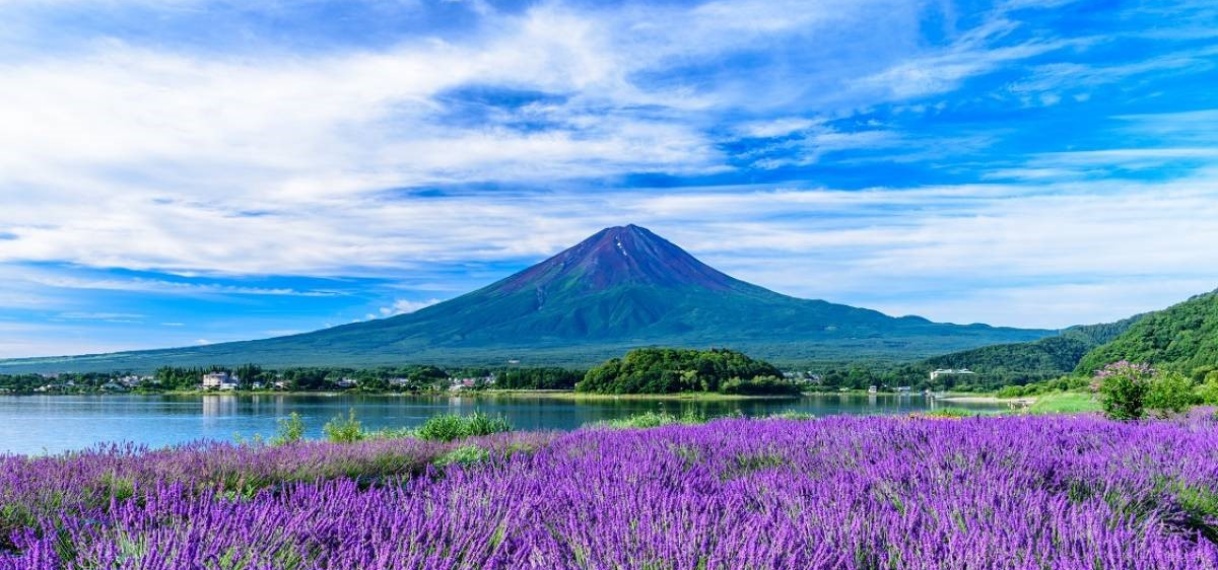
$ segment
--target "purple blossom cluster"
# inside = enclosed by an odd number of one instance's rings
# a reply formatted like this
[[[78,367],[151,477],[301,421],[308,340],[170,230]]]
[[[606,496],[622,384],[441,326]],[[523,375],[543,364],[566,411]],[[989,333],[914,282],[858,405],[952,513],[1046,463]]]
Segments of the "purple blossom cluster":
[[[1098,389],[1098,386],[1106,379],[1118,376],[1122,376],[1130,378],[1136,381],[1148,381],[1154,376],[1156,371],[1153,367],[1146,363],[1132,363],[1126,360],[1122,360],[1117,362],[1111,363],[1096,371],[1093,377],[1091,386],[1093,390]]]
[[[489,448],[489,459],[465,465],[428,466],[366,484],[356,477],[375,453],[364,446],[385,446],[432,458],[455,448],[406,440],[353,445],[313,444],[261,450],[220,446],[153,452],[119,448],[51,459],[6,458],[0,488],[3,501],[59,499],[75,507],[41,515],[32,524],[12,531],[12,551],[0,555],[0,570],[81,568],[382,569],[531,568],[644,569],[836,568],[845,569],[1218,569],[1218,426],[1209,415],[1168,422],[1115,423],[1095,417],[995,417],[958,420],[844,416],[811,421],[727,419],[699,426],[671,426],[646,430],[589,429],[563,435],[507,435],[452,445]],[[136,488],[102,503],[72,500],[70,496],[108,471],[137,480]],[[249,471],[276,483],[242,494],[215,474],[247,467],[211,455],[249,458]]]

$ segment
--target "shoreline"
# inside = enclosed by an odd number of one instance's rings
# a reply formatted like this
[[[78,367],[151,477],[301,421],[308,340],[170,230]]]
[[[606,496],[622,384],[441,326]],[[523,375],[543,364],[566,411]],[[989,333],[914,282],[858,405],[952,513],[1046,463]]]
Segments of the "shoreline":
[[[996,396],[984,396],[950,395],[940,398],[936,398],[935,401],[948,403],[971,404],[1005,404],[1012,407],[1030,407],[1038,401],[1036,397],[1003,398]]]

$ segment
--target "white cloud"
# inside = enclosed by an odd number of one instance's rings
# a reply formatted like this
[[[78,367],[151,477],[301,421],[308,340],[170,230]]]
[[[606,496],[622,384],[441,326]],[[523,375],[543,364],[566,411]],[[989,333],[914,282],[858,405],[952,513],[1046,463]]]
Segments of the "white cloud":
[[[433,298],[423,301],[418,301],[403,299],[396,299],[392,305],[379,308],[379,317],[387,317],[411,313],[423,308],[439,303],[442,300]]]

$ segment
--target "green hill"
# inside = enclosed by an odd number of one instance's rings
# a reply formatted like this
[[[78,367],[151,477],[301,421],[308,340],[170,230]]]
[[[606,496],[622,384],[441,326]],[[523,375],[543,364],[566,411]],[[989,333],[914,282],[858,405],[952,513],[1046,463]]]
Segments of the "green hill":
[[[588,371],[583,380],[577,383],[575,389],[580,392],[611,394],[655,394],[685,392],[718,392],[740,394],[799,394],[799,387],[782,380],[782,372],[769,363],[753,359],[742,353],[726,349],[698,350],[652,348],[631,350],[622,358],[614,358]]]
[[[1047,379],[1070,373],[1089,352],[1121,335],[1143,317],[1139,315],[1112,323],[1074,326],[1064,330],[1058,335],[1030,342],[994,345],[938,356],[924,360],[921,365],[926,369],[956,369],[967,368],[983,376],[986,384],[1019,384]]]
[[[1088,375],[1109,363],[1126,360],[1190,374],[1199,369],[1218,366],[1218,290],[1193,297],[1186,301],[1164,310],[1146,315],[1118,337],[1086,354],[1076,368],[1077,373]]]

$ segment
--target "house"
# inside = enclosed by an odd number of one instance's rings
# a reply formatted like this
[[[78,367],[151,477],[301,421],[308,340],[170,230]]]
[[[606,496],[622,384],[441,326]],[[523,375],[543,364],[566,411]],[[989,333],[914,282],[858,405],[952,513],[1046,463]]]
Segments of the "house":
[[[128,388],[132,388],[153,380],[153,376],[145,376],[127,375],[117,380],[118,383]]]
[[[239,381],[238,377],[231,375],[227,372],[212,372],[204,375],[202,379],[202,389],[208,390],[232,391],[237,389]]]
[[[971,375],[975,373],[967,368],[963,368],[961,369],[936,369],[930,373],[930,380],[932,381],[936,380],[939,376],[948,375]]]
[[[389,386],[396,388],[404,388],[409,386],[410,382],[409,378],[396,377],[394,378],[390,378],[388,381]]]
[[[358,384],[358,380],[356,379],[344,377],[337,381],[337,386],[340,388],[347,389],[356,387]]]

